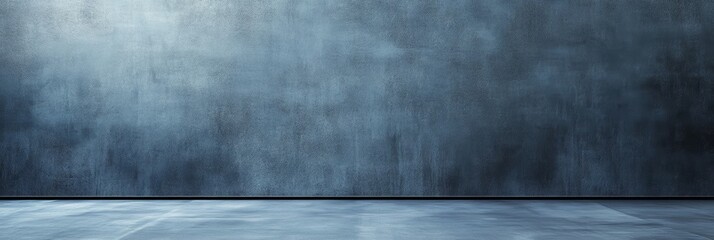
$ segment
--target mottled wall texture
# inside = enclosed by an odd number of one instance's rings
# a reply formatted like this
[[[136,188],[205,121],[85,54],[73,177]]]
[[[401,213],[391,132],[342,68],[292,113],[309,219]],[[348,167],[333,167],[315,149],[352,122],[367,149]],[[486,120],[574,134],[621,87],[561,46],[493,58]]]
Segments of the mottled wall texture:
[[[714,1],[630,0],[496,1],[346,0],[270,1],[226,0],[1,0],[0,5],[0,196],[42,195],[127,196],[143,195],[264,196],[361,196],[548,195],[714,195]]]

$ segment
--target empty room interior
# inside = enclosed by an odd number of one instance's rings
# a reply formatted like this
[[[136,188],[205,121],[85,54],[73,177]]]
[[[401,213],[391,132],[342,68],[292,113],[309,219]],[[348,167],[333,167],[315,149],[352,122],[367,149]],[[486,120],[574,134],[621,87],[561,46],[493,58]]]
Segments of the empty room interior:
[[[0,239],[540,239],[714,239],[714,1],[636,0],[535,0],[531,1],[459,0],[0,0]]]

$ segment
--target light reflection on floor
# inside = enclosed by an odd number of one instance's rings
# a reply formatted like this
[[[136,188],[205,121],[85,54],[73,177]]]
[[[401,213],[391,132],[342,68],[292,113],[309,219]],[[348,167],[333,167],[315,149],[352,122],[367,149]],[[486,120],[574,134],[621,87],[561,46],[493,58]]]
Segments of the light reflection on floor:
[[[0,201],[0,239],[578,239],[714,239],[714,201],[534,201],[526,200],[486,201],[378,200],[157,200],[150,201],[110,200]]]

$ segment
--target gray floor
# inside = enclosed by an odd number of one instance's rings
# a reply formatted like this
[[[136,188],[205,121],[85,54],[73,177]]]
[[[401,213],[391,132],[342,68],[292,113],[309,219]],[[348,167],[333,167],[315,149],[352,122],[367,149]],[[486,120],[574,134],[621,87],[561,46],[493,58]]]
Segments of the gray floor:
[[[420,201],[381,201],[345,200],[339,201],[317,200],[308,201],[288,200],[247,201],[243,200],[225,201],[204,200],[200,201],[76,201],[63,200],[59,201],[0,201],[0,239],[7,239],[578,239],[714,239],[714,201]]]

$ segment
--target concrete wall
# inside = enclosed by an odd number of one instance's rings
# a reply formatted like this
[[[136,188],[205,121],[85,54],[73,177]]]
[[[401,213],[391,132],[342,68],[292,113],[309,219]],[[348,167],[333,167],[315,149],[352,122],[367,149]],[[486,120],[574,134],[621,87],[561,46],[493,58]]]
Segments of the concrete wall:
[[[319,0],[305,1],[163,0],[91,1],[69,0],[5,0],[0,3],[0,195],[405,195],[714,195],[714,1],[423,1]]]

